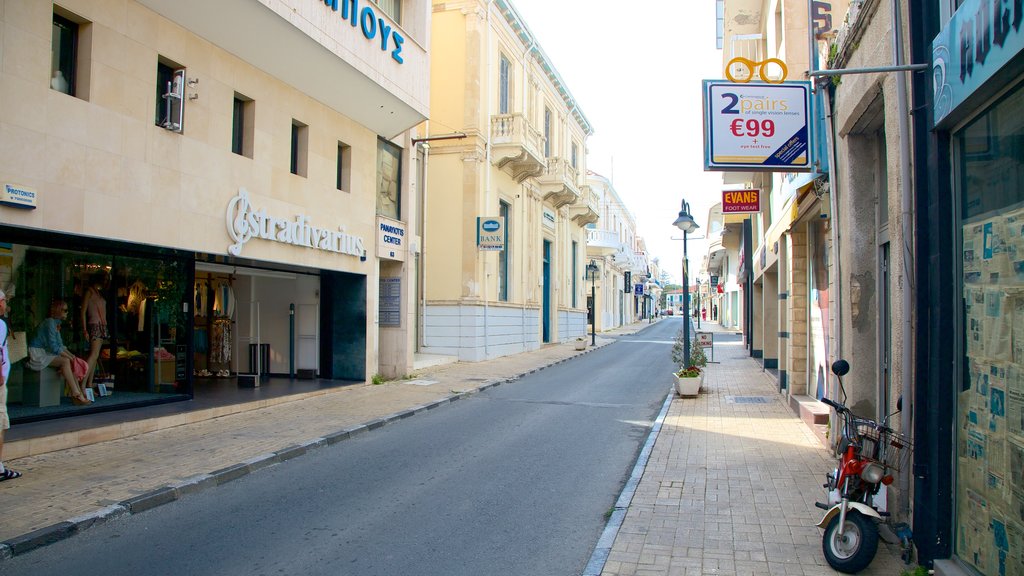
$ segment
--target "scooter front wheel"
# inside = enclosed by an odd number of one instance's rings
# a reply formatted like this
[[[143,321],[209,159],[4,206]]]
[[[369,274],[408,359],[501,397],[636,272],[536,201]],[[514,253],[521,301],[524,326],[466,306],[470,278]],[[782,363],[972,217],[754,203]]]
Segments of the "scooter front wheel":
[[[825,528],[822,544],[823,552],[828,563],[832,568],[845,573],[856,573],[867,567],[872,561],[877,551],[879,535],[877,526],[874,521],[855,511],[851,510],[847,514],[843,532],[840,536],[839,529],[840,515],[834,516]]]

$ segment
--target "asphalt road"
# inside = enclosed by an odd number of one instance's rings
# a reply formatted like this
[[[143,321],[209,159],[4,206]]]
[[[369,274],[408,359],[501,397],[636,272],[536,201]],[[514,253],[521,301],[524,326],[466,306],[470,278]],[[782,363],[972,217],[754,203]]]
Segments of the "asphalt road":
[[[604,526],[607,516],[626,480],[671,385],[670,343],[682,320],[670,318],[591,353],[443,407],[414,416],[155,509],[99,526],[77,536],[0,564],[3,574],[216,575],[302,574],[307,575],[578,575],[583,571]]]

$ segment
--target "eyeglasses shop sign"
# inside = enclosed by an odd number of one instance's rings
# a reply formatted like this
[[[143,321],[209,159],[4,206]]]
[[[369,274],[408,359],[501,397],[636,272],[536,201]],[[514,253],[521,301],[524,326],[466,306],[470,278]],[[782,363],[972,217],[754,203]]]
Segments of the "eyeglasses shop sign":
[[[477,241],[478,249],[482,251],[501,251],[505,249],[505,237],[506,237],[504,217],[477,217]]]

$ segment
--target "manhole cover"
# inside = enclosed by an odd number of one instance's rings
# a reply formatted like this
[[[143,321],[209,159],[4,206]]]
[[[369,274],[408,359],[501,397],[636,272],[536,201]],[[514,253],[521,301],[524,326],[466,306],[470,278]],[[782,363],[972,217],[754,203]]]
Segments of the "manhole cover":
[[[770,397],[756,396],[727,396],[726,399],[727,403],[744,404],[766,404],[771,402]]]

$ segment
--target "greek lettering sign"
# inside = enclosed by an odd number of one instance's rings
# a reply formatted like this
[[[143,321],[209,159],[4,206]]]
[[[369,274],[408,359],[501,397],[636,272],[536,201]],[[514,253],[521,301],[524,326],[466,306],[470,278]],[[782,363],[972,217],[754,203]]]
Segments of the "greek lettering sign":
[[[726,171],[738,169],[789,172],[810,170],[812,166],[809,104],[810,86],[809,82],[755,83],[733,83],[722,81],[704,80],[704,115],[705,171]]]
[[[722,210],[723,214],[746,213],[756,213],[760,212],[760,189],[746,189],[744,190],[728,190],[723,192]]]
[[[1004,0],[965,0],[932,43],[932,84],[934,95],[933,121],[936,126],[987,81],[1008,65],[1013,57],[1024,50],[1024,32],[1021,25],[1024,20],[1024,2]]]
[[[378,238],[377,247],[378,258],[400,261],[405,261],[407,249],[406,244],[406,228],[404,223],[387,218],[378,216],[377,221]]]
[[[505,244],[506,234],[503,217],[477,217],[477,245],[479,250],[484,251],[501,251],[505,249]]]
[[[12,207],[28,209],[35,209],[37,206],[37,193],[34,189],[23,186],[16,186],[9,184],[5,184],[2,196],[0,196],[0,204]]]
[[[367,41],[378,42],[381,50],[386,51],[390,50],[390,57],[399,64],[405,63],[401,53],[405,39],[399,30],[393,29],[385,19],[378,16],[368,4],[360,9],[359,0],[324,0],[324,4],[334,12],[340,12],[341,20],[349,23],[352,28],[358,27]]]
[[[710,285],[713,287],[718,285],[719,281],[719,276],[714,275],[710,275]]]

